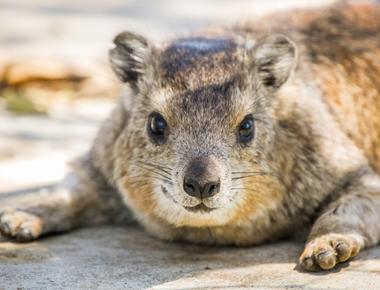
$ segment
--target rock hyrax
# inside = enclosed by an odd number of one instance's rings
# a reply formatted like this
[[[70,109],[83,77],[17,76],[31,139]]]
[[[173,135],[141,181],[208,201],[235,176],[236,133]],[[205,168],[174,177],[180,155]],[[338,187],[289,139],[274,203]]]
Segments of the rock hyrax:
[[[214,244],[255,245],[282,237],[311,225],[309,236],[299,262],[307,270],[328,269],[355,256],[360,250],[378,244],[380,239],[380,12],[378,6],[358,5],[333,8],[327,11],[294,11],[240,26],[216,31],[206,31],[159,45],[151,43],[144,37],[125,31],[116,37],[109,56],[114,71],[124,85],[125,92],[111,115],[102,127],[88,154],[76,162],[72,172],[59,187],[30,204],[1,210],[0,229],[3,234],[21,241],[30,241],[46,233],[66,231],[79,226],[109,222],[124,222],[134,217],[148,232],[162,239]]]

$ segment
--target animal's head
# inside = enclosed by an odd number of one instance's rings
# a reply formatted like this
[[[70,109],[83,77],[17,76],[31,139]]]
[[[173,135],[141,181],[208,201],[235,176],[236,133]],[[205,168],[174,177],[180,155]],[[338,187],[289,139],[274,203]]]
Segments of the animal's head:
[[[277,180],[271,169],[269,157],[274,139],[272,104],[277,91],[287,80],[296,63],[296,47],[286,36],[273,35],[256,42],[231,37],[187,38],[176,40],[161,48],[155,47],[142,37],[125,31],[115,38],[115,46],[110,52],[110,62],[119,79],[130,89],[128,95],[124,96],[126,109],[130,112],[128,125],[119,141],[117,154],[122,157],[116,166],[118,183],[132,209],[143,215],[154,215],[176,226],[207,226],[222,225],[243,216],[248,216],[263,207],[270,207],[281,198],[275,184]]]

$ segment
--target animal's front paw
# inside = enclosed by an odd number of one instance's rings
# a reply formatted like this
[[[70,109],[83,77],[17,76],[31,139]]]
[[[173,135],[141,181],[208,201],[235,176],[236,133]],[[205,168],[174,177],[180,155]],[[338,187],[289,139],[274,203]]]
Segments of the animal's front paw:
[[[360,240],[353,235],[335,234],[327,234],[314,239],[307,243],[299,261],[300,265],[306,270],[310,271],[323,270],[329,270],[335,267],[337,263],[346,261],[358,254],[362,246]]]
[[[42,219],[37,216],[20,210],[12,209],[6,209],[0,211],[0,233],[7,237],[15,239],[23,242],[30,241],[36,239],[41,235],[43,227],[43,223]]]

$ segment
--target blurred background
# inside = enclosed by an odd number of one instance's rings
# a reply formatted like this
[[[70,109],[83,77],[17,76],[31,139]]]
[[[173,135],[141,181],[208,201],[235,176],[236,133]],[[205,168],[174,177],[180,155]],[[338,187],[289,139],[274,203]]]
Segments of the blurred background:
[[[312,8],[332,4],[333,0],[306,1],[296,0],[279,1],[273,0],[193,0],[189,1],[151,0],[90,0],[52,0],[48,1],[36,0],[0,0],[0,194],[4,198],[54,184],[62,178],[67,170],[67,162],[83,152],[88,148],[99,124],[106,117],[119,93],[120,85],[110,70],[107,61],[108,50],[115,35],[122,30],[129,30],[143,34],[154,41],[158,41],[201,28],[233,24],[254,18],[270,12],[300,7]]]

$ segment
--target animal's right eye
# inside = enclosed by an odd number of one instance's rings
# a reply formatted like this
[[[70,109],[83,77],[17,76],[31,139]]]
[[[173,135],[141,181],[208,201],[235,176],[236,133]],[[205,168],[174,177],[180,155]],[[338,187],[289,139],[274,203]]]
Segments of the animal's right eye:
[[[254,124],[254,120],[252,116],[248,114],[240,124],[238,130],[239,142],[243,144],[246,144],[251,141],[254,137],[255,129]]]
[[[166,141],[166,137],[168,133],[167,123],[161,114],[157,113],[158,112],[154,112],[149,115],[148,119],[147,128],[148,134],[153,143],[160,145],[164,143]]]

